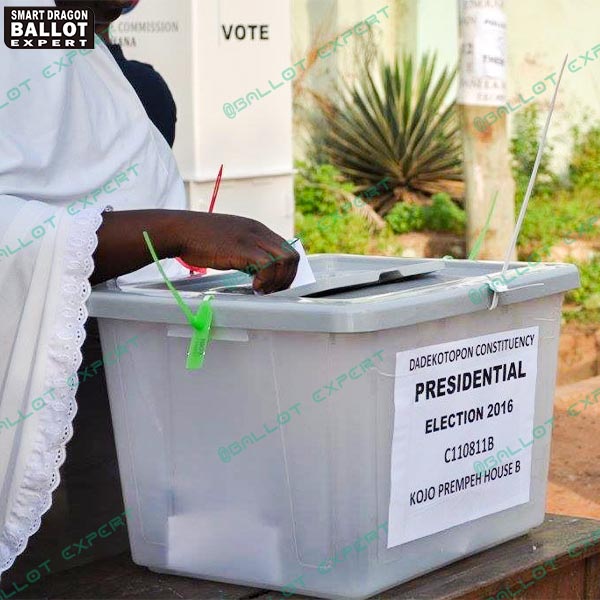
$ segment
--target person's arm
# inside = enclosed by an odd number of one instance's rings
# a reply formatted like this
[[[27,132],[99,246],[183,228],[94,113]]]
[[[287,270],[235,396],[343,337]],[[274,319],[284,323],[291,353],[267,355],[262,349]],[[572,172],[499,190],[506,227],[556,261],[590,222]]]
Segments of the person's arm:
[[[299,255],[285,240],[257,221],[237,216],[168,210],[138,210],[133,211],[107,212],[103,214],[103,223],[98,231],[98,246],[94,254],[95,269],[91,279],[92,285],[132,272],[149,264],[152,260],[142,234],[147,230],[160,258],[181,257],[187,264],[224,270],[231,269],[245,270],[251,265],[269,265],[259,271],[254,279],[253,289],[266,293],[287,289],[295,278]]]

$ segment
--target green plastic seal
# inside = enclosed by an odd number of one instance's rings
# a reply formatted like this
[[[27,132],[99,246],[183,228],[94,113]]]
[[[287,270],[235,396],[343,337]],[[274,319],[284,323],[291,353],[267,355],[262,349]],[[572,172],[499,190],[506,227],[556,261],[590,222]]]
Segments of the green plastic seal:
[[[166,275],[154,248],[148,233],[144,231],[143,236],[152,258],[172,295],[194,331],[192,337],[188,350],[187,356],[186,367],[189,370],[197,370],[202,368],[210,338],[213,316],[213,309],[211,303],[213,296],[206,296],[200,305],[195,315],[183,300],[181,296]]]

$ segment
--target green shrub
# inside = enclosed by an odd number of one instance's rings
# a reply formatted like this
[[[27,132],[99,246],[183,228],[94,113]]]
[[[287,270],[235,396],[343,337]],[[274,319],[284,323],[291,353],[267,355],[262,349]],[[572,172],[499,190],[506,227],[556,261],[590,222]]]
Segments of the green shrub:
[[[598,177],[600,170],[600,125],[595,125],[584,133],[577,127],[573,127],[574,143],[572,157],[569,171],[571,180],[576,189],[586,188],[590,188],[596,191],[600,190],[600,181]]]
[[[349,212],[351,207],[349,194],[354,194],[356,190],[354,184],[344,179],[335,167],[325,164],[318,165],[303,163],[297,163],[298,172],[295,179],[296,215],[296,232],[308,254],[323,253],[372,254],[377,253],[400,255],[402,250],[390,228],[376,230],[365,216],[355,212]],[[354,206],[360,205],[355,201]]]
[[[372,236],[371,228],[366,220],[361,215],[354,213],[328,215],[324,217],[296,212],[296,234],[301,240],[305,249],[308,254],[323,253],[334,253],[367,254]]]
[[[541,132],[539,117],[539,110],[537,104],[532,104],[517,113],[515,117],[514,134],[511,140],[511,151],[513,159],[513,174],[516,185],[517,210],[519,208],[523,200],[536,158]],[[560,186],[559,178],[550,171],[550,165],[553,149],[552,145],[546,144],[539,167],[533,196],[547,197],[553,194]]]
[[[590,189],[582,189],[578,191],[568,190],[560,190],[555,193],[552,198],[530,202],[519,238],[519,245],[525,246],[525,253],[531,248],[536,248],[547,245],[551,246],[560,242],[563,238],[588,239],[596,237],[597,228],[585,226],[593,217],[600,217],[600,200],[597,193]],[[519,253],[523,257],[523,250]]]
[[[431,206],[397,203],[385,218],[393,230],[399,234],[425,230],[443,232],[464,233],[466,220],[466,213],[453,202],[449,195],[444,193],[434,194]]]
[[[587,263],[578,264],[581,280],[581,286],[577,289],[571,291],[567,293],[566,298],[567,302],[573,302],[586,308],[599,308],[594,304],[600,292],[600,259],[595,259]]]
[[[394,232],[398,234],[402,234],[414,231],[422,231],[425,227],[425,220],[423,206],[398,202],[392,209],[385,218]]]
[[[464,233],[466,221],[466,215],[464,211],[454,203],[448,194],[444,193],[437,193],[432,198],[432,205],[423,207],[426,229],[433,231],[444,232],[450,232],[458,234]]]
[[[295,178],[294,187],[296,210],[303,214],[308,214],[326,215],[338,212],[341,203],[345,201],[344,193],[353,193],[356,188],[352,183],[345,180],[337,169],[331,165],[327,164],[316,165],[300,162],[296,164],[298,171]]]

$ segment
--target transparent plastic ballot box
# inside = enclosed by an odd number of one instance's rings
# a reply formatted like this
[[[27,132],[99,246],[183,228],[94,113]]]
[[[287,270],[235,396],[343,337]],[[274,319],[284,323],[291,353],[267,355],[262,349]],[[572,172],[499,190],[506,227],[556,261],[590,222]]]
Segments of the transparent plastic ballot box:
[[[156,571],[327,598],[364,598],[524,533],[543,522],[563,293],[580,285],[574,265],[513,263],[502,277],[501,263],[331,255],[310,256],[316,284],[259,297],[252,293],[250,277],[234,272],[174,282],[193,312],[209,293],[214,311],[212,337],[202,370],[187,371],[185,365],[192,329],[162,282],[128,287],[126,291],[99,285],[89,299],[90,314],[98,318],[105,355],[134,336],[137,342],[116,361],[107,361],[106,372],[134,562]]]

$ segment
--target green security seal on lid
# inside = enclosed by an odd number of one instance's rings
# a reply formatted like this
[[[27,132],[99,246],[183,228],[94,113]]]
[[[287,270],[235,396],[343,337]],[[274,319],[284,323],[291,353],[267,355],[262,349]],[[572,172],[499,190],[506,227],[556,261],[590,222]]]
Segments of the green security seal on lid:
[[[171,292],[181,310],[186,317],[190,325],[194,330],[187,354],[186,368],[189,370],[197,370],[202,368],[210,338],[213,316],[213,311],[211,303],[213,296],[206,296],[194,316],[190,308],[186,305],[181,296],[166,275],[154,248],[148,233],[144,231],[143,236],[150,253],[156,265],[168,288]]]

